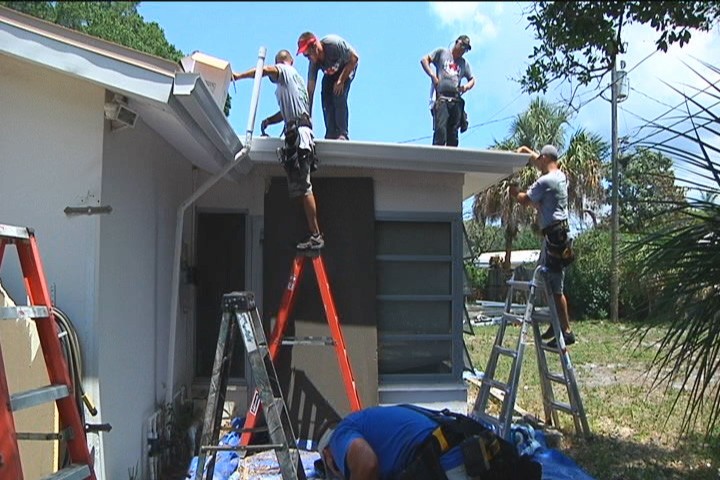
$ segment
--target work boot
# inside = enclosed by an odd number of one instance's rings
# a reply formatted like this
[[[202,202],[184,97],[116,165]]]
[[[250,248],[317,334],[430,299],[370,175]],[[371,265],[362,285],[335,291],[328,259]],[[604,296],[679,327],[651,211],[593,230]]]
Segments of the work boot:
[[[553,338],[554,338],[554,329],[552,325],[552,323],[541,336],[542,339],[547,340]]]
[[[313,234],[309,234],[308,237],[296,245],[297,250],[319,250],[323,248],[325,243],[323,237],[321,233],[317,233]]]
[[[575,343],[576,339],[573,332],[564,332],[562,333],[564,341],[566,347],[571,345]],[[551,348],[557,348],[557,343],[555,339],[552,339],[551,341],[547,343],[547,346]]]

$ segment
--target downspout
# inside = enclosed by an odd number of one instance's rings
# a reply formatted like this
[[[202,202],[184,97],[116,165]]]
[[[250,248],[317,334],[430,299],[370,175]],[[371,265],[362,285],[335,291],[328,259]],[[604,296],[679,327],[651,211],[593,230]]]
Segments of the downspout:
[[[172,403],[174,391],[174,383],[175,359],[180,281],[180,268],[184,217],[186,210],[231,170],[248,157],[251,147],[253,128],[257,111],[261,83],[266,53],[266,47],[260,47],[255,73],[254,82],[246,131],[245,143],[241,150],[236,154],[233,160],[226,165],[217,173],[207,180],[189,197],[181,203],[177,210],[173,264],[169,339],[168,348],[168,360],[165,404]]]

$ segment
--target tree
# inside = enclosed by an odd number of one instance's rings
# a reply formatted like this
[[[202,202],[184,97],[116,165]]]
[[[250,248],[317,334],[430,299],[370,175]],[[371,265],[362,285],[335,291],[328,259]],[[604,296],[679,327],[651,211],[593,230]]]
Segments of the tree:
[[[676,384],[681,385],[676,394],[676,407],[683,392],[689,392],[689,400],[685,408],[684,427],[689,428],[698,418],[698,414],[707,408],[712,419],[705,428],[709,436],[720,423],[720,384],[717,380],[720,364],[718,349],[720,342],[720,236],[720,205],[717,200],[720,189],[720,134],[716,127],[720,120],[717,100],[720,95],[720,68],[704,64],[715,78],[696,72],[708,85],[692,94],[679,93],[684,99],[682,118],[674,117],[667,125],[651,124],[659,132],[654,141],[643,146],[671,156],[676,166],[684,166],[692,175],[679,180],[690,189],[687,198],[670,202],[659,215],[660,227],[644,235],[627,247],[628,254],[643,249],[645,253],[636,266],[647,290],[658,292],[648,326],[636,332],[641,342],[647,330],[661,324],[668,327],[653,361],[655,386],[664,384],[669,389]]]
[[[672,159],[659,152],[653,151],[646,148],[641,148],[629,155],[624,156],[619,159],[620,168],[618,190],[620,208],[619,213],[620,230],[625,233],[641,233],[658,226],[658,219],[667,207],[683,202],[686,194],[686,189],[675,185],[676,178],[674,173]],[[612,187],[612,178],[608,178],[608,193]]]
[[[523,90],[530,92],[546,92],[549,84],[558,79],[576,79],[580,85],[587,85],[595,79],[601,79],[611,68],[615,55],[626,52],[622,36],[624,27],[631,24],[649,25],[660,34],[655,41],[657,49],[665,52],[670,44],[678,43],[681,47],[690,41],[692,30],[709,31],[720,19],[720,2],[714,1],[632,1],[534,2],[527,18],[538,42],[529,58],[531,62],[520,80]]]
[[[582,214],[583,210],[599,206],[603,197],[602,178],[602,160],[607,152],[607,145],[596,135],[580,129],[570,137],[565,153],[559,160],[560,168],[568,175],[569,191],[569,210],[577,215]],[[538,170],[531,166],[527,166],[514,175],[492,186],[476,195],[473,208],[475,218],[482,222],[499,220],[504,230],[505,268],[509,268],[512,248],[521,226],[533,224],[536,213],[534,208],[524,207],[509,197],[508,186],[512,183],[516,183],[525,191],[538,177]],[[509,137],[495,144],[492,148],[513,151],[524,144],[538,151],[544,144],[554,144],[561,152],[566,144],[566,129],[570,116],[567,109],[550,103],[540,98],[536,98],[531,103],[527,111],[521,114],[512,122]]]
[[[146,22],[137,11],[140,1],[120,2],[116,1],[96,2],[30,2],[0,1],[2,5],[45,20],[146,53],[177,62],[185,55],[168,42],[161,27],[155,22]]]

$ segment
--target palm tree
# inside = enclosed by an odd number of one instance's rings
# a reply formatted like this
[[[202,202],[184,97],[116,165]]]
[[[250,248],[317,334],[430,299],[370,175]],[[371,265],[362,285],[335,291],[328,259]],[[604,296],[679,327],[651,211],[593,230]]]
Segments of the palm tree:
[[[649,323],[635,332],[637,341],[641,341],[649,330],[659,325],[668,326],[654,359],[654,386],[665,385],[669,390],[676,382],[683,387],[677,391],[674,407],[678,405],[682,392],[689,391],[689,400],[685,407],[683,427],[687,432],[699,419],[701,413],[709,413],[710,420],[706,425],[706,435],[711,435],[720,423],[720,384],[717,380],[720,369],[720,205],[717,200],[720,193],[720,133],[716,127],[720,122],[720,96],[720,68],[703,63],[711,72],[712,79],[688,67],[708,84],[689,95],[674,89],[684,100],[671,114],[676,115],[664,124],[648,122],[654,132],[637,144],[671,156],[677,169],[685,172],[677,181],[689,188],[689,197],[677,200],[662,199],[667,206],[657,222],[661,226],[624,248],[623,253],[643,251],[637,271],[646,284],[645,288],[658,292]]]
[[[580,129],[573,134],[567,143],[567,148],[559,160],[560,168],[568,175],[569,192],[569,210],[576,215],[582,215],[584,210],[597,209],[603,200],[602,177],[602,160],[607,154],[608,146],[599,136]],[[476,195],[473,210],[475,219],[484,225],[488,221],[499,221],[505,230],[505,252],[504,267],[509,269],[512,246],[521,225],[533,224],[535,213],[534,208],[524,207],[509,197],[508,186],[512,183],[517,183],[522,190],[526,189],[538,178],[539,172],[533,166],[527,166],[515,174],[501,181]],[[524,144],[538,151],[544,144],[554,144],[561,152],[566,144],[566,130],[570,117],[569,111],[564,107],[552,104],[539,97],[532,100],[528,110],[517,116],[511,125],[509,137],[495,144],[490,148],[504,150],[515,150]]]

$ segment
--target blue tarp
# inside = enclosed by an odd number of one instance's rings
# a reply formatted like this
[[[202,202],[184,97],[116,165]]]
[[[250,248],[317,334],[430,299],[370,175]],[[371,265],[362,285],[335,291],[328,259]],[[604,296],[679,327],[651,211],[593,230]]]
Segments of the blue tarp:
[[[534,430],[530,425],[514,424],[512,428],[512,437],[519,454],[528,456],[542,465],[542,480],[595,480],[590,476],[568,456],[557,450],[548,448],[544,432]],[[245,465],[255,470],[254,478],[265,480],[272,480],[281,479],[274,451],[267,454],[258,454],[245,458]],[[218,452],[216,459],[216,463],[212,480],[240,480],[238,469],[240,459],[239,454],[235,452]],[[319,455],[315,452],[301,452],[301,456],[308,478],[317,478],[313,465],[314,459],[319,459]],[[220,445],[228,445],[235,446],[239,444],[239,433],[231,432],[222,437]],[[198,457],[194,457],[190,465],[188,478],[194,478]],[[233,422],[233,426],[240,428],[245,420],[236,418]]]

